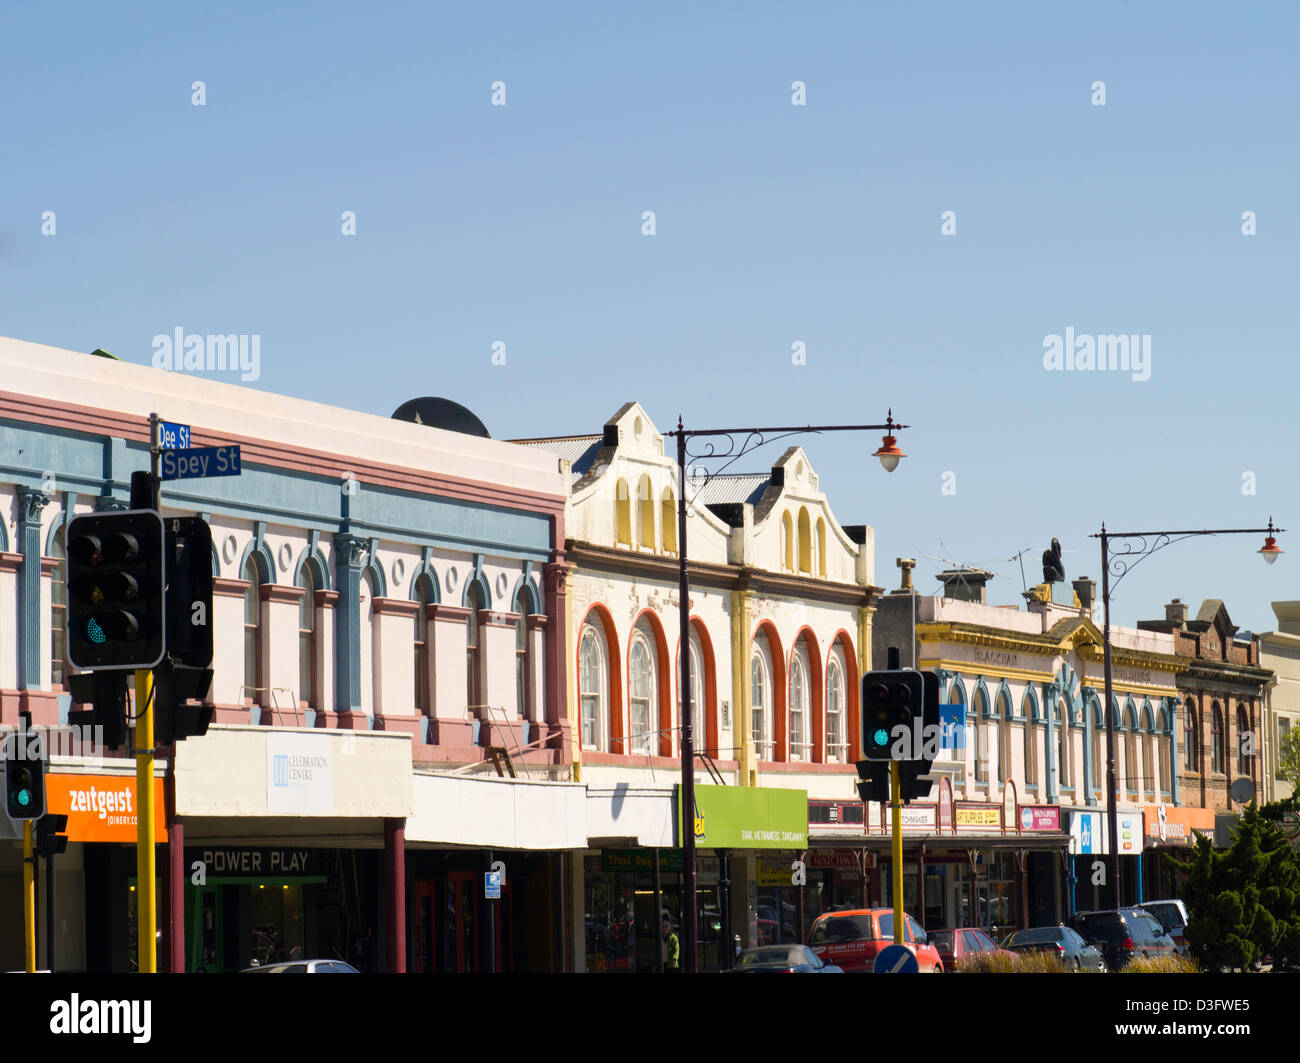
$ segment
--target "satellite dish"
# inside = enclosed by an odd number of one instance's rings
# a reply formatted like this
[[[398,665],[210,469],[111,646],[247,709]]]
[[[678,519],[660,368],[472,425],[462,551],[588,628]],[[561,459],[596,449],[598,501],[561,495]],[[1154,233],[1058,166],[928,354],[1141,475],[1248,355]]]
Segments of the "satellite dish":
[[[1229,795],[1234,802],[1241,804],[1249,803],[1255,795],[1255,789],[1252,780],[1247,777],[1239,777],[1231,784]]]
[[[478,417],[462,405],[449,399],[434,397],[422,397],[406,401],[392,414],[392,418],[484,438],[491,438],[490,433]]]

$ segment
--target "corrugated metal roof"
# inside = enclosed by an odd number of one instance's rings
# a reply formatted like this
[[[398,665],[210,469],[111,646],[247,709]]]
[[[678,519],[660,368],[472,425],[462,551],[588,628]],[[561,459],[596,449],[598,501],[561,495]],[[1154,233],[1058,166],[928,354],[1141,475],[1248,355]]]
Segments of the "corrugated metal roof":
[[[698,503],[706,505],[733,503],[756,503],[770,482],[770,475],[765,473],[727,474],[713,477],[703,486],[695,497]]]
[[[520,445],[549,450],[570,461],[572,465],[572,478],[575,483],[590,467],[601,444],[602,435],[585,435],[582,436],[516,440],[511,441]]]

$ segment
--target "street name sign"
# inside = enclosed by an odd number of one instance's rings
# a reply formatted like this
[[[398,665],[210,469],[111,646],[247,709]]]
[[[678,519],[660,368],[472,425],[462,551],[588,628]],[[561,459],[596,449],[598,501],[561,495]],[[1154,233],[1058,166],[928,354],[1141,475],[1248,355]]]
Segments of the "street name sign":
[[[241,471],[240,445],[227,445],[216,447],[176,449],[164,449],[160,456],[160,478],[165,481],[177,479],[240,475]]]

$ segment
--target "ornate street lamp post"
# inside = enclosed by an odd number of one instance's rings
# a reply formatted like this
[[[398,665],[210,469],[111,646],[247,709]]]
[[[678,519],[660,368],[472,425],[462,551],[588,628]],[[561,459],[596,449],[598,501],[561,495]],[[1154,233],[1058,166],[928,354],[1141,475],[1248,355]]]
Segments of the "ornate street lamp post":
[[[1116,585],[1139,562],[1171,543],[1198,536],[1230,534],[1265,534],[1265,544],[1258,552],[1268,564],[1272,565],[1283,551],[1276,544],[1276,534],[1286,530],[1274,527],[1270,516],[1268,527],[1263,529],[1225,529],[1184,531],[1116,533],[1107,531],[1103,522],[1101,531],[1091,536],[1101,540],[1103,623],[1104,689],[1107,742],[1107,789],[1108,793],[1109,873],[1112,889],[1113,908],[1121,906],[1118,839],[1117,783],[1115,764],[1115,708],[1113,700],[1110,630],[1110,609],[1111,573],[1114,572]],[[1137,542],[1124,542],[1112,553],[1110,543],[1112,539],[1133,540]],[[1170,773],[1179,770],[1170,757]]]
[[[686,513],[687,457],[703,462],[724,458],[723,464],[712,470],[697,466],[701,474],[694,482],[697,494],[705,488],[710,480],[749,452],[765,444],[796,434],[841,431],[885,431],[881,447],[873,454],[890,473],[906,455],[898,448],[895,432],[908,426],[893,422],[891,408],[885,424],[691,430],[685,429],[680,415],[677,429],[665,434],[677,438],[680,655],[681,669],[681,732],[680,747],[681,761],[680,818],[683,834],[683,969],[689,974],[697,971],[698,909],[696,878],[694,775],[695,746],[690,708],[691,694],[688,555]],[[699,453],[689,453],[688,441],[698,437],[724,437],[726,442],[720,447],[710,440]]]

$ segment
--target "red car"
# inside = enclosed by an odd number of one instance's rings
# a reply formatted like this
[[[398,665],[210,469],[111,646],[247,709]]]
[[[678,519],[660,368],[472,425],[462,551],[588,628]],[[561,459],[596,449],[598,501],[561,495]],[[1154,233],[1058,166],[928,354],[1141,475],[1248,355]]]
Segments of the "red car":
[[[824,961],[835,965],[847,972],[871,972],[876,958],[880,951],[894,944],[894,909],[878,908],[829,912],[817,918],[811,928],[808,944]],[[904,914],[904,945],[917,956],[920,973],[942,973],[945,969],[942,956],[929,941],[925,932],[913,918]]]
[[[1015,958],[1015,953],[1000,948],[984,931],[977,928],[936,929],[929,932],[930,940],[942,958],[946,970],[952,971],[964,960],[973,955],[986,954],[1000,954],[1011,958]]]

